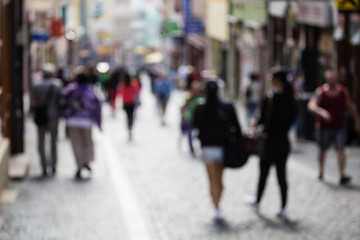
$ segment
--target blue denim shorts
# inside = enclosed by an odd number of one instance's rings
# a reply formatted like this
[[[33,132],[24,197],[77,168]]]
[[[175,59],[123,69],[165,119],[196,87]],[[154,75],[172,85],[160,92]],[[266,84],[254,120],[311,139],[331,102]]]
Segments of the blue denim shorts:
[[[343,148],[345,147],[346,143],[346,134],[345,129],[323,129],[317,128],[316,131],[316,139],[321,150],[321,151],[325,151],[330,148],[333,143],[336,149]]]
[[[203,147],[202,150],[202,159],[204,163],[218,162],[222,162],[223,158],[223,147],[216,146],[213,146],[209,147]]]

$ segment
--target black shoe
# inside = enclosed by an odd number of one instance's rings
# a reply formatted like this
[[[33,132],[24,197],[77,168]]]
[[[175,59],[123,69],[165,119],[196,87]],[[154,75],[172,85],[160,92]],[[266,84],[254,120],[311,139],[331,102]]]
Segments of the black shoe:
[[[214,217],[213,222],[215,225],[216,226],[220,228],[225,229],[229,227],[229,225],[227,221],[225,219],[221,218],[215,218]]]
[[[318,177],[318,180],[322,181],[323,179],[323,173],[320,173]]]
[[[77,179],[82,179],[81,173],[81,169],[80,169],[76,172],[75,177]]]
[[[53,167],[52,170],[52,176],[56,175],[56,167]]]
[[[340,185],[346,185],[350,183],[351,181],[351,177],[350,176],[346,176],[344,175],[340,180]]]
[[[44,169],[43,168],[42,177],[44,177],[44,178],[48,176],[47,171],[48,170]]]

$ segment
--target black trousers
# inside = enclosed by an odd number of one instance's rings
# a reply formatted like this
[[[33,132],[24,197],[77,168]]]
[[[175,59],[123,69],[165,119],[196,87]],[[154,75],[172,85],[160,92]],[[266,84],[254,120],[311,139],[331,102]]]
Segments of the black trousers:
[[[260,159],[260,173],[257,192],[257,202],[260,202],[265,188],[270,168],[273,164],[276,167],[277,177],[280,188],[282,205],[283,209],[286,205],[287,201],[287,190],[288,188],[286,174],[286,167],[287,159],[290,149],[290,144],[287,136],[278,136],[274,137],[270,136],[266,141],[265,156]]]
[[[125,104],[127,105],[123,105],[125,106],[123,107],[126,113],[127,117],[127,123],[128,129],[132,129],[134,118],[134,114],[135,104]]]

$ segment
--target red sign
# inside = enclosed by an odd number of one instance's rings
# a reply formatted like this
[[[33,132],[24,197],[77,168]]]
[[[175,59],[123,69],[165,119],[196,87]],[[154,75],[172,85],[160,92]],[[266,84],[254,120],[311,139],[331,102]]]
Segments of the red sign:
[[[51,36],[54,37],[59,37],[63,35],[64,31],[63,32],[62,20],[60,19],[53,19],[51,23]]]

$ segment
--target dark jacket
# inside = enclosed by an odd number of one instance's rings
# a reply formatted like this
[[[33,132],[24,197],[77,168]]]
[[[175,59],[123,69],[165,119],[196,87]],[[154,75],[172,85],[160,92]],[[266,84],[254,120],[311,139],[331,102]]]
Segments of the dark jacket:
[[[264,124],[265,128],[265,132],[270,136],[287,136],[288,133],[295,119],[297,110],[295,106],[282,94],[277,94],[275,93],[272,97],[272,101],[269,101],[269,97],[265,97],[262,104],[261,112],[261,116],[258,124]],[[270,113],[267,112],[270,111]]]
[[[234,107],[231,103],[220,103],[215,106],[210,106],[205,103],[201,103],[203,104],[198,104],[195,110],[193,123],[193,127],[199,131],[198,136],[202,146],[224,146],[229,139],[229,129],[234,132],[235,135],[241,135],[241,130]]]

